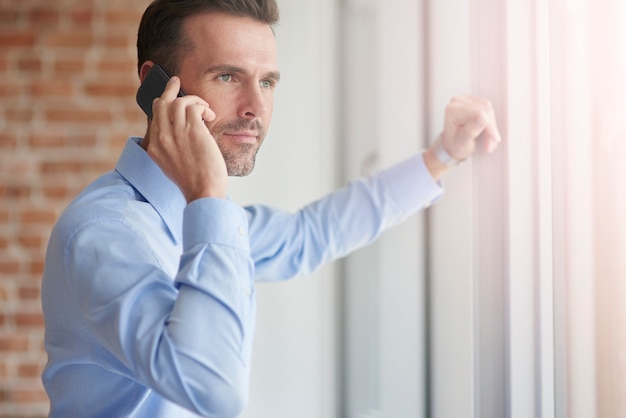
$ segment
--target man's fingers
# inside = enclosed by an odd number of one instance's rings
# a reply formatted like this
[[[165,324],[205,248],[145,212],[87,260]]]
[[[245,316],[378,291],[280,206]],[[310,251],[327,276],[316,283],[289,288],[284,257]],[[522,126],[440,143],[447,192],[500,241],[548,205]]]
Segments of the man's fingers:
[[[446,112],[449,123],[455,126],[475,138],[485,129],[492,118],[490,114],[493,110],[490,103],[488,101],[462,96],[463,97],[453,98],[447,107]]]
[[[479,112],[470,112],[466,117],[462,119],[457,121],[457,125],[460,129],[460,130],[465,136],[461,139],[467,141],[475,139],[482,134],[485,129],[487,125],[487,121],[485,117]]]
[[[155,99],[152,104],[153,118],[161,121],[161,129],[165,129],[165,123],[169,123],[172,116],[169,113],[169,104],[178,97],[178,92],[180,89],[180,79],[175,76],[170,78],[170,79],[166,85],[165,89],[161,96]]]
[[[215,118],[215,114],[204,101],[196,101],[198,102],[193,102],[185,106],[186,118],[186,123],[188,126],[196,123],[200,123],[204,126],[206,126],[204,122],[210,122]]]
[[[177,97],[180,90],[180,79],[176,76],[172,76],[167,83],[164,91],[161,96],[161,99],[168,101],[173,100]]]
[[[501,136],[499,132],[494,118],[486,127],[482,134],[484,143],[485,149],[488,153],[493,153],[501,141]]]
[[[216,118],[216,114],[213,111],[208,105],[203,107],[202,116],[203,121],[207,122],[211,122],[212,121]]]
[[[458,159],[465,159],[474,152],[476,140],[481,137],[487,151],[493,152],[500,141],[500,136],[496,123],[495,112],[490,101],[479,97],[471,96],[459,96],[452,99],[446,107],[445,113],[446,117],[443,135],[445,145],[451,155]]]
[[[177,92],[178,86],[176,82],[168,85],[162,96],[154,101],[153,108],[154,115],[158,114],[157,124],[165,131],[173,130],[179,132],[187,126],[200,121],[204,126],[204,122],[209,122],[215,119],[215,114],[210,108],[209,104],[204,100],[198,96],[190,95],[180,97],[172,92]]]

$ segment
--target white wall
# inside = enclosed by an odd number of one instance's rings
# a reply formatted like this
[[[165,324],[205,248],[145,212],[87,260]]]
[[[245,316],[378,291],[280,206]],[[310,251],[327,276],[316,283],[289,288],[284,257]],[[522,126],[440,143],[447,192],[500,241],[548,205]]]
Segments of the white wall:
[[[334,88],[334,51],[333,32],[334,6],[331,0],[304,2],[296,0],[278,0],[282,19],[276,30],[281,78],[276,94],[273,122],[259,154],[254,172],[246,178],[231,180],[230,191],[232,199],[240,204],[259,203],[294,210],[332,189],[335,183]],[[334,287],[336,282],[332,265],[310,276],[285,283],[257,285],[258,321],[253,356],[250,399],[244,418],[317,418],[334,416],[335,394],[335,342]]]
[[[382,3],[372,0],[302,2],[297,0],[279,0],[282,19],[277,31],[281,80],[277,93],[275,112],[271,130],[258,156],[257,166],[251,177],[231,180],[231,197],[239,203],[264,203],[293,210],[348,180],[399,161],[431,140],[426,136],[422,63],[422,1],[394,0]],[[253,358],[251,400],[243,418],[276,418],[419,417],[425,409],[426,390],[425,341],[424,237],[423,218],[417,216],[381,239],[378,243],[307,278],[286,283],[258,285],[258,323]],[[335,19],[342,19],[336,32]]]
[[[256,170],[249,178],[232,180],[232,198],[241,204],[262,202],[292,210],[359,175],[387,166],[431,141],[441,128],[444,106],[452,95],[474,93],[493,100],[505,141],[495,156],[479,154],[445,178],[446,196],[433,209],[386,234],[379,242],[309,277],[282,284],[258,286],[258,327],[253,359],[251,402],[243,418],[293,418],[537,417],[592,416],[596,397],[593,379],[593,296],[590,251],[590,140],[580,125],[588,127],[589,109],[577,114],[589,100],[578,100],[580,79],[587,46],[575,21],[558,22],[562,7],[586,7],[587,2],[494,0],[327,0],[317,1],[279,0],[283,20],[277,31],[282,79],[277,93],[274,123],[259,156]],[[577,36],[568,41],[568,29]]]
[[[387,233],[375,244],[350,256],[343,265],[344,353],[345,388],[341,418],[404,418],[424,416],[427,393],[426,351],[425,256],[423,244],[425,236],[423,212]],[[425,97],[423,63],[423,2],[402,0],[349,0],[343,2],[342,27],[344,39],[342,60],[343,158],[343,172],[347,179],[366,174],[399,161],[416,152],[431,140],[426,134],[424,101]]]

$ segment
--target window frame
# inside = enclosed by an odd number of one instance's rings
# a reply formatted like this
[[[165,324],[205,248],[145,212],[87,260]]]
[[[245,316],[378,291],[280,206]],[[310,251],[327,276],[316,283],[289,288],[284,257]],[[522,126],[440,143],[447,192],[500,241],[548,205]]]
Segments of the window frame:
[[[553,163],[551,83],[550,38],[549,4],[541,1],[519,2],[514,0],[430,1],[429,28],[430,49],[429,62],[430,109],[440,108],[443,100],[461,90],[492,99],[504,140],[495,155],[479,154],[446,179],[447,198],[430,210],[429,227],[431,322],[431,381],[430,416],[466,416],[485,417],[520,416],[553,417],[562,407],[556,395],[556,377],[563,375],[561,351],[555,349],[555,282],[553,252],[554,238]],[[429,122],[434,134],[442,122],[441,114],[433,114]],[[454,7],[461,23],[451,24],[448,13]]]

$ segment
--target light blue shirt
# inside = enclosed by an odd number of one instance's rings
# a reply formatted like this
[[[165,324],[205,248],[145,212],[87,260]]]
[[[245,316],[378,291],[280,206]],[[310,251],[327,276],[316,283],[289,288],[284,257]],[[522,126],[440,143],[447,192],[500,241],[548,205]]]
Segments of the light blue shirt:
[[[251,352],[255,326],[255,281],[278,281],[309,273],[322,265],[372,241],[381,233],[436,200],[443,190],[429,175],[420,154],[369,178],[356,181],[293,214],[263,206],[240,207],[228,199],[205,198],[187,204],[176,185],[169,180],[138,144],[139,138],[130,138],[114,170],[95,181],[72,202],[59,219],[50,237],[43,278],[42,301],[45,318],[45,347],[49,357],[42,379],[51,402],[50,417],[236,417],[247,402]]]

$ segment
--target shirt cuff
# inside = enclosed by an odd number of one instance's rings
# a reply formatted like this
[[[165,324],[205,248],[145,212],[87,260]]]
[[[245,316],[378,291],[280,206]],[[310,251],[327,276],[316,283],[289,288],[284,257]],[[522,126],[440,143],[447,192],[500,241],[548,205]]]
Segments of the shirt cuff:
[[[442,197],[444,190],[441,182],[434,180],[426,166],[423,157],[423,153],[419,153],[381,172],[380,177],[388,186],[391,196],[399,207],[406,211],[425,208],[433,204]]]
[[[211,198],[202,198],[194,201],[187,205],[184,211],[183,222],[183,250],[187,251],[198,245],[210,243],[235,247],[249,253],[248,226],[248,220],[244,209],[227,199]]]

